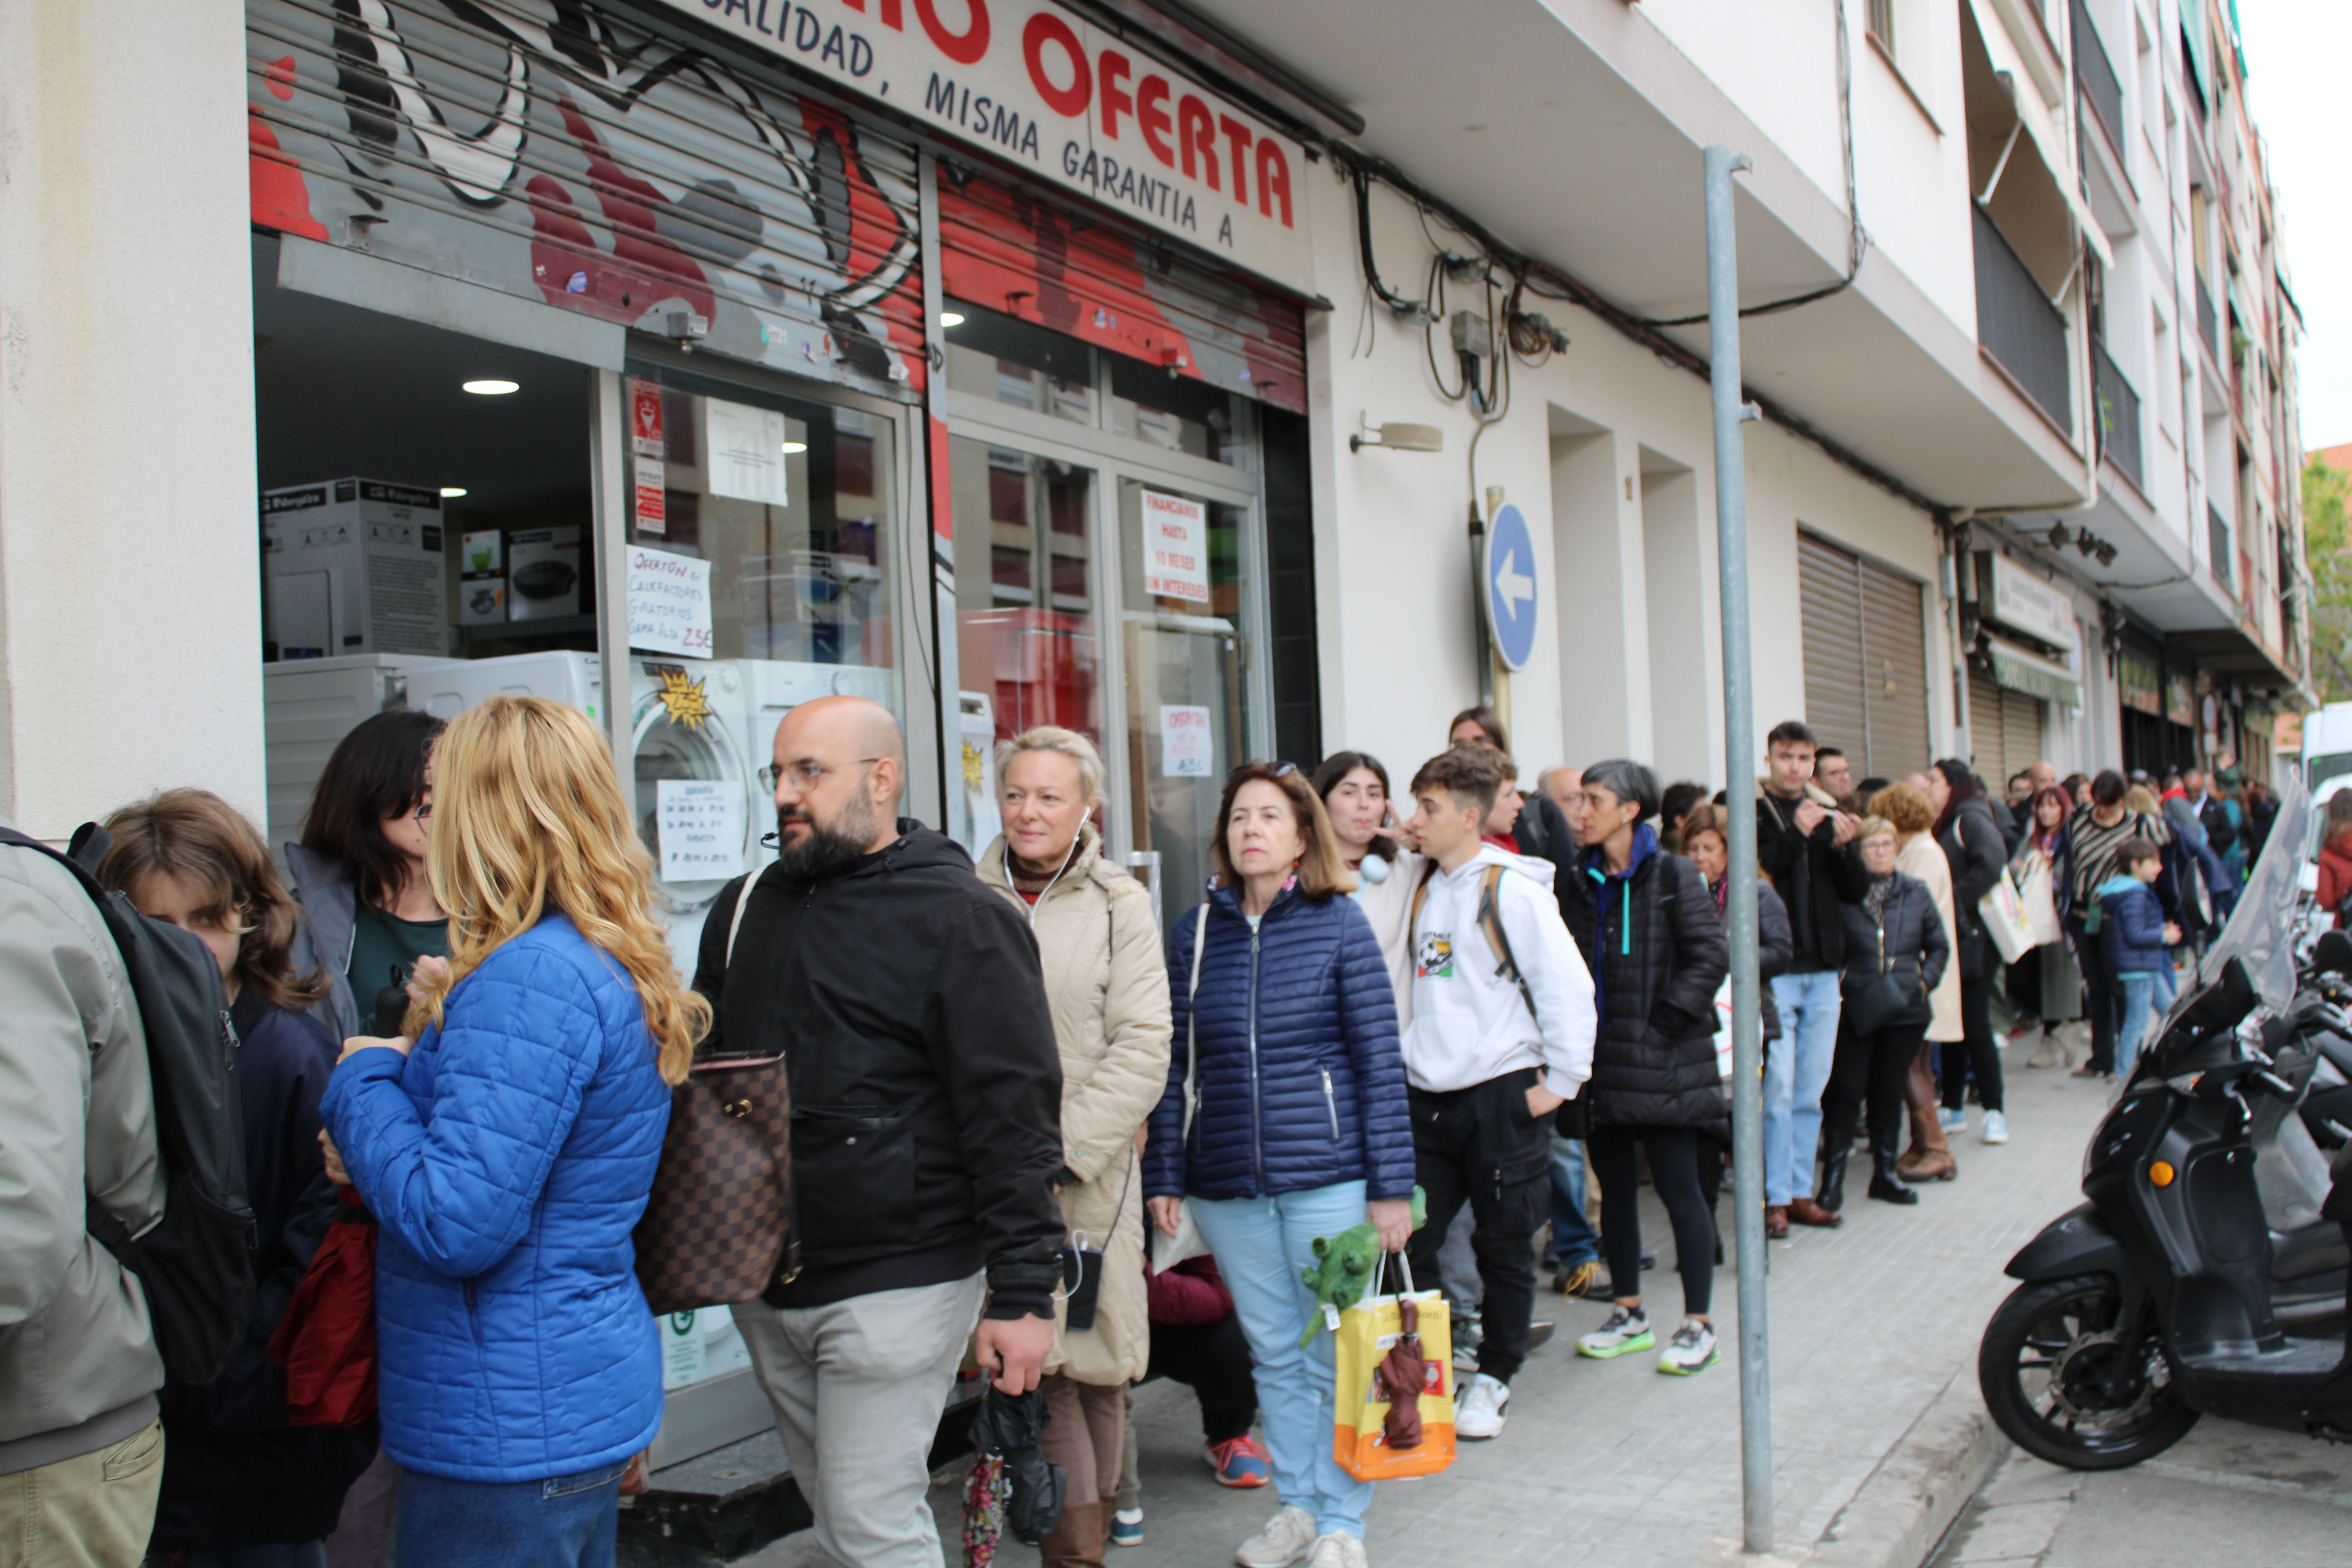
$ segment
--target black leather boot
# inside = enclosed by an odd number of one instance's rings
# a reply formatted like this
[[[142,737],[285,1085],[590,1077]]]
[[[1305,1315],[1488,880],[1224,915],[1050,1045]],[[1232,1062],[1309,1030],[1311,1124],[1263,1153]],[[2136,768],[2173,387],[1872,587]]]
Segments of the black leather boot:
[[[1900,1129],[1885,1133],[1874,1132],[1872,1142],[1873,1173],[1868,1191],[1868,1197],[1901,1205],[1916,1205],[1919,1201],[1917,1192],[1905,1183],[1898,1170],[1897,1162],[1900,1146]]]
[[[1847,1142],[1832,1150],[1824,1145],[1821,1164],[1819,1182],[1813,1201],[1822,1209],[1833,1214],[1841,1212],[1845,1190],[1851,1143]]]

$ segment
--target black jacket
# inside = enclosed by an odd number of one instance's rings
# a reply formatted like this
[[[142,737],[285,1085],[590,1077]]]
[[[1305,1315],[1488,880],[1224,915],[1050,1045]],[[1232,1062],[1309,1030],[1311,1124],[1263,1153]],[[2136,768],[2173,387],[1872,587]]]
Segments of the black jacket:
[[[1792,821],[1799,802],[1785,801],[1766,790],[1758,798],[1758,861],[1787,905],[1796,952],[1788,972],[1797,973],[1839,970],[1845,955],[1845,928],[1840,910],[1844,900],[1860,897],[1868,880],[1856,858],[1834,842],[1834,821],[1825,816],[1810,836],[1798,833]]]
[[[1580,858],[1580,847],[1557,803],[1547,795],[1539,792],[1527,795],[1512,832],[1519,854],[1549,861],[1564,876]]]
[[[1955,957],[1963,981],[1983,979],[1998,966],[1998,952],[1981,919],[1978,904],[1999,880],[2008,858],[2008,846],[2000,830],[1991,803],[1980,795],[1963,800],[1937,838],[1950,868],[1955,920],[1958,930],[1954,933]]]
[[[1916,995],[1916,1008],[1899,1021],[1923,1026],[1928,1016],[1928,994],[1940,981],[1949,960],[1949,947],[1929,889],[1917,879],[1898,872],[1891,873],[1896,884],[1885,907],[1882,919],[1874,921],[1861,900],[1843,905],[1841,911],[1847,934],[1847,961],[1840,986],[1848,997],[1869,988],[1883,972],[1897,974]]]
[[[1689,859],[1664,854],[1646,825],[1636,829],[1635,862],[1621,890],[1609,895],[1605,919],[1596,849],[1558,891],[1564,917],[1595,980],[1600,1018],[1590,1093],[1595,1124],[1725,1129],[1728,1115],[1716,1070],[1714,998],[1728,970],[1725,926],[1703,878]]]
[[[208,1385],[167,1384],[162,1394],[166,1455],[151,1550],[298,1542],[320,1539],[334,1531],[346,1490],[375,1456],[376,1421],[351,1428],[291,1427],[287,1420],[285,1372],[267,1351],[331,1215],[332,1190],[323,1174],[320,1100],[341,1044],[322,1016],[280,1010],[247,986],[230,1010],[240,1040],[235,1075],[245,1141],[247,1195],[256,1218],[257,1300],[243,1343],[223,1373]]]
[[[2221,796],[2208,796],[2199,806],[2200,821],[2205,831],[2209,845],[2217,856],[2226,857],[2237,843],[2243,823],[2233,824],[2228,804]]]
[[[1759,962],[1761,1036],[1764,1039],[1778,1039],[1781,1032],[1770,980],[1787,971],[1794,956],[1794,941],[1785,904],[1772,887],[1759,879],[1758,886],[1759,910]]]
[[[1036,945],[1021,911],[979,879],[961,847],[909,818],[899,820],[900,838],[842,873],[814,882],[793,879],[776,864],[757,874],[730,963],[726,943],[743,879],[724,889],[705,921],[695,986],[715,1004],[710,1052],[782,1051],[790,1072],[792,1155],[802,1272],[764,1294],[773,1307],[815,1306],[876,1291],[941,1283],[987,1268],[992,1316],[1051,1315],[1065,1226],[1051,1186],[1062,1164],[1060,1064]]]

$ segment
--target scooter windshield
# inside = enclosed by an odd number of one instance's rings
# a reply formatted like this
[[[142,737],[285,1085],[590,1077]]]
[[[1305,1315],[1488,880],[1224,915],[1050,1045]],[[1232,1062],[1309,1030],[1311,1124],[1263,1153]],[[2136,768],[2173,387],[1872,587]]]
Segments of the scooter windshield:
[[[2296,984],[2294,924],[2300,890],[2300,858],[2312,814],[2309,792],[2300,775],[2292,773],[2279,795],[2278,813],[2262,855],[2250,872],[2226,927],[2200,961],[2194,984],[2184,986],[2160,1026],[2168,1027],[2200,991],[2218,978],[2232,959],[2242,959],[2264,1006],[2274,1014],[2284,1012],[2294,999]]]

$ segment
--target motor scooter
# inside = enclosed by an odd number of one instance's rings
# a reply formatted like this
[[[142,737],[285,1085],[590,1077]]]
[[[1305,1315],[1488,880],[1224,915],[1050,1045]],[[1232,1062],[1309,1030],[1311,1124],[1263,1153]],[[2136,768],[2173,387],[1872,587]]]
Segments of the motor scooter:
[[[2093,1136],[2084,1168],[2084,1204],[2049,1226],[2011,1260],[2006,1272],[2021,1281],[1989,1322],[1979,1353],[1979,1385],[1995,1423],[2025,1450],[2078,1470],[2125,1468],[2164,1451],[2207,1413],[2352,1442],[2352,1356],[2347,1356],[2347,1237],[2339,1217],[2352,1217],[2352,1150],[2331,1169],[2299,1110],[2320,1062],[2352,1058],[2352,1024],[2322,975],[2352,976],[2352,936],[2323,937],[2311,973],[2297,976],[2288,933],[2294,893],[2291,850],[2275,863],[2266,849],[2231,920]],[[2298,784],[2282,803],[2282,817],[2309,805]]]

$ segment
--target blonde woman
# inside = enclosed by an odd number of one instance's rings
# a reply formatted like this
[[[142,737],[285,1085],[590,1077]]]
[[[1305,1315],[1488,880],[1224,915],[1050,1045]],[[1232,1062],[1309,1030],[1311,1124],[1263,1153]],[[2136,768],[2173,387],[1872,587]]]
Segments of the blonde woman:
[[[1150,1358],[1143,1266],[1144,1198],[1136,1136],[1167,1085],[1171,1030],[1169,984],[1149,891],[1108,858],[1089,816],[1103,798],[1103,765],[1095,746],[1081,733],[1051,726],[1031,729],[998,748],[1003,832],[982,855],[977,874],[1026,912],[1037,942],[1060,1057],[1063,1166],[1058,1195],[1070,1246],[1100,1253],[1093,1279],[1066,1278],[1044,1384],[1052,1417],[1043,1441],[1047,1457],[1066,1471],[1066,1501],[1060,1521],[1039,1549],[1044,1568],[1102,1563],[1120,1475],[1125,1427],[1125,1385],[1144,1376]]]
[[[709,1022],[708,1003],[681,986],[653,910],[650,861],[625,812],[604,738],[577,709],[536,698],[498,698],[455,719],[438,743],[436,810],[425,864],[437,901],[452,917],[450,968],[425,980],[403,1038],[352,1038],[320,1107],[341,1166],[377,1220],[378,1370],[383,1446],[404,1471],[396,1535],[402,1568],[602,1568],[614,1563],[618,1479],[659,1426],[663,1399],[657,1331],[635,1278],[630,1234],[648,1198],[676,1084]]]
[[[1900,1157],[1901,1175],[1913,1181],[1954,1179],[1958,1166],[1938,1116],[1931,1055],[1937,1045],[1956,1045],[1965,1037],[1958,963],[1946,963],[1928,990],[1930,1015],[1905,1090],[1912,1133],[1911,1148]],[[1956,919],[1949,862],[1932,837],[1937,813],[1925,787],[1902,782],[1878,791],[1867,804],[1870,814],[1891,824],[1897,839],[1896,871],[1923,884],[1931,896],[1948,954],[1955,949]]]

